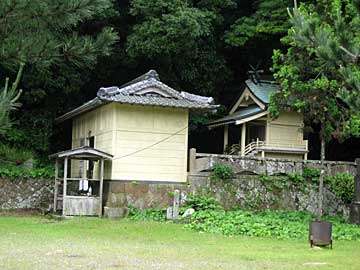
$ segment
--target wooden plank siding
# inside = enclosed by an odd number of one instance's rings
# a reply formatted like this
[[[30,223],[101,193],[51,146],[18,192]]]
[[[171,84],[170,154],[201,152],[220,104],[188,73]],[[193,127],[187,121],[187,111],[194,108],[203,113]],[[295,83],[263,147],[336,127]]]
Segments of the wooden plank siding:
[[[142,106],[132,106],[116,104],[116,150],[118,154],[113,158],[113,179],[126,180],[158,181],[175,182],[185,182],[187,175],[187,166],[188,110],[182,109]]]
[[[113,139],[112,135],[113,125],[113,118],[114,104],[107,104],[82,115],[78,116],[73,119],[72,138],[72,148],[80,147],[80,140],[88,137],[90,130],[91,132],[91,136],[95,136],[95,148],[108,153],[113,154],[112,149],[112,145]],[[71,172],[72,177],[80,177],[79,173],[80,171],[80,161],[72,160],[71,163]],[[111,179],[111,165],[109,161],[105,161],[104,179]],[[99,177],[99,162],[96,162],[94,166],[94,177],[97,178]]]
[[[105,161],[105,172],[104,179],[135,181],[135,180],[146,181],[186,182],[187,176],[188,114],[188,109],[180,109],[150,106],[128,105],[116,103],[111,103],[79,116],[73,119],[72,148],[80,147],[80,138],[86,138],[90,129],[92,136],[95,136],[95,148],[114,155],[113,161]],[[71,161],[72,177],[79,177],[80,165],[80,161]],[[97,177],[99,169],[98,163],[94,166],[95,172],[95,177]]]
[[[277,119],[270,120],[267,128],[266,135],[267,136],[266,141],[270,144],[278,144],[300,146],[305,146],[306,143],[303,139],[303,118],[301,114],[294,112],[282,112]]]

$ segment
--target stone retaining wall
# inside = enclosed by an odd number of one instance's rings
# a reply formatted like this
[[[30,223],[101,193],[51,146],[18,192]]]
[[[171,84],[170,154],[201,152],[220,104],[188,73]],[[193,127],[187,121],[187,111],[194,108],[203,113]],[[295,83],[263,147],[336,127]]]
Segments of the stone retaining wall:
[[[310,184],[301,187],[294,184],[284,187],[282,182],[267,182],[260,179],[264,175],[272,175],[296,173],[302,173],[305,166],[319,169],[320,163],[316,161],[297,161],[251,158],[242,158],[234,156],[199,154],[194,154],[195,159],[190,159],[190,171],[187,184],[165,184],[141,182],[104,181],[104,206],[111,208],[118,208],[131,206],[141,209],[152,207],[166,207],[172,204],[174,189],[180,190],[182,200],[186,200],[187,195],[195,193],[202,193],[216,197],[223,206],[227,209],[235,208],[264,209],[305,210],[316,213],[318,185]],[[0,209],[13,209],[46,208],[53,202],[53,180],[18,179],[14,180],[0,179]],[[325,213],[332,215],[339,214],[347,216],[350,208],[339,200],[331,191],[329,187],[325,187],[324,199]],[[226,182],[212,182],[209,177],[211,169],[216,163],[225,163],[231,165],[235,173],[235,177],[231,180]],[[356,164],[352,162],[326,162],[327,174],[332,175],[345,172],[356,176]]]
[[[28,178],[9,180],[11,179],[0,178],[0,209],[4,210],[21,209],[45,209],[49,208],[49,205],[53,203],[53,187],[54,185],[53,180],[41,179],[26,179]]]
[[[230,155],[206,154],[200,153],[196,153],[196,149],[190,149],[189,168],[191,175],[201,172],[211,171],[213,166],[218,163],[229,164],[233,169],[235,174],[252,174],[265,175],[284,174],[297,173],[302,174],[305,167],[320,169],[321,165],[320,161],[316,160],[299,160],[277,159],[267,158],[245,157]],[[325,161],[325,169],[326,167],[325,175],[334,176],[338,173],[348,173],[355,176],[356,174],[356,162],[329,161]]]

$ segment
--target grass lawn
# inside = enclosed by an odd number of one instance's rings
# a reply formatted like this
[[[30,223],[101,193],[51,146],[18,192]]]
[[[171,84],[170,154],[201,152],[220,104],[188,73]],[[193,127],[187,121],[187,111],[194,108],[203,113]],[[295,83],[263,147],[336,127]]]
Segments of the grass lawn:
[[[360,269],[360,241],[335,241],[333,250],[327,249],[310,249],[306,240],[280,240],[269,238],[243,237],[245,236],[227,237],[216,234],[200,233],[187,230],[180,225],[168,223],[138,222],[127,220],[115,220],[92,218],[74,218],[61,221],[48,220],[42,217],[0,217],[0,269],[29,269],[33,270],[42,269],[232,269],[340,269],[345,270]]]

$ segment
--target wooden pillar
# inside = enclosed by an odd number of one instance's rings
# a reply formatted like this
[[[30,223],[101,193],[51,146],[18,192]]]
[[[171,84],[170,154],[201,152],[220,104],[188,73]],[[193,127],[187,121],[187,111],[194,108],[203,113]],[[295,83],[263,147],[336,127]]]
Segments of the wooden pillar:
[[[55,164],[55,180],[54,191],[54,195],[53,212],[55,213],[57,209],[57,205],[58,189],[58,172],[59,162],[57,158],[56,157]]]
[[[241,129],[241,156],[245,156],[246,139],[246,123],[243,123]]]
[[[103,187],[104,171],[104,161],[103,157],[100,161],[100,183],[99,194],[99,198],[100,202],[99,203],[99,217],[103,216],[102,215],[103,198]]]
[[[68,162],[68,157],[65,157],[64,162],[64,170],[63,187],[63,204],[62,215],[65,216],[65,208],[66,202],[67,186],[67,178]]]
[[[308,158],[308,140],[305,140],[305,149],[306,151],[304,155],[304,160],[307,160]]]
[[[196,148],[191,148],[189,152],[189,173],[195,173],[196,171]]]
[[[228,145],[228,131],[229,127],[230,126],[226,125],[224,127],[224,133],[223,144],[223,148],[224,154]]]

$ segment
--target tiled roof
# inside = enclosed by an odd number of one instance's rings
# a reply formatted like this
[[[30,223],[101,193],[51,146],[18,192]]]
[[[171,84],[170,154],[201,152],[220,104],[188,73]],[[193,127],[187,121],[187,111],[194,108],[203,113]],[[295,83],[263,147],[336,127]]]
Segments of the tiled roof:
[[[180,108],[201,109],[212,109],[218,107],[213,105],[213,100],[212,98],[194,95],[186,92],[179,92],[171,88],[163,83],[152,77],[151,78],[120,88],[116,87],[102,88],[99,90],[97,95],[100,100],[110,102],[115,102],[129,104],[149,105],[153,106],[174,107]],[[154,93],[143,94],[139,93],[141,90],[152,88],[159,89],[166,93],[167,97]]]
[[[99,106],[105,103],[114,102],[125,104],[132,104],[150,106],[154,106],[180,108],[184,108],[202,110],[211,110],[215,109],[219,106],[214,104],[214,100],[210,97],[199,96],[185,92],[179,92],[163,83],[159,79],[159,75],[153,70],[151,70],[143,75],[120,87],[113,86],[115,87],[100,88],[97,94],[97,97],[81,106],[63,115],[56,119],[59,122],[64,121],[84,112]],[[145,91],[148,89],[153,89],[156,91]]]
[[[262,102],[266,105],[270,102],[270,95],[271,93],[275,93],[279,89],[279,85],[273,82],[269,81],[260,81],[256,84],[251,80],[250,79],[246,81],[246,84],[249,90]]]
[[[251,106],[243,108],[242,108],[238,111],[232,114],[216,120],[211,122],[207,123],[207,126],[219,126],[228,124],[232,124],[239,120],[255,115],[264,111],[259,106],[255,105],[251,105]]]

